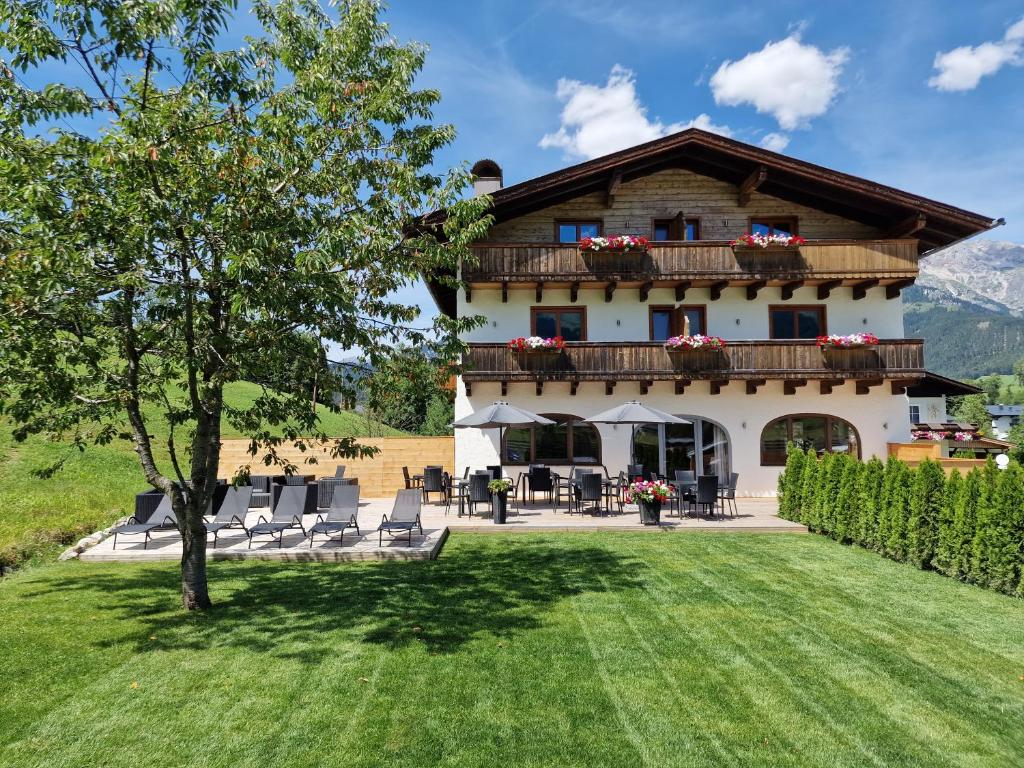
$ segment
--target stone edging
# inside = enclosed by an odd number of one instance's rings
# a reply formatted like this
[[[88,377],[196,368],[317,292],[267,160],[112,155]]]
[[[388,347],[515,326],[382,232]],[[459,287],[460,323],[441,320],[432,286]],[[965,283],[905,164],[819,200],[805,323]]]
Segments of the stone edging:
[[[75,544],[67,549],[58,557],[58,561],[64,561],[77,558],[85,551],[90,548],[95,546],[104,540],[112,536],[114,529],[122,525],[127,524],[129,517],[122,517],[110,526],[104,529],[95,532],[81,539]]]

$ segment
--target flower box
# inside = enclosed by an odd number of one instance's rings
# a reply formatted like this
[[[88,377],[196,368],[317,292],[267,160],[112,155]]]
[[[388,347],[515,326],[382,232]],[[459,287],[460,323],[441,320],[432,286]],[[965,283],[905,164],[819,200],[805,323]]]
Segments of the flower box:
[[[511,340],[507,346],[514,351],[529,355],[558,354],[564,349],[565,343],[562,337],[545,338],[536,336],[529,337],[521,337]]]
[[[731,244],[734,250],[746,252],[793,252],[798,251],[800,246],[806,244],[806,239],[795,235],[774,235],[745,234],[734,240]]]
[[[719,351],[724,349],[726,345],[725,340],[720,337],[697,334],[690,336],[681,335],[672,337],[665,341],[664,345],[667,350],[671,352],[710,351]]]
[[[876,346],[880,343],[878,337],[870,333],[855,333],[846,335],[835,335],[821,336],[817,337],[817,344],[822,350],[837,349],[858,349]]]
[[[579,248],[580,252],[613,253],[646,253],[649,249],[649,242],[646,237],[629,235],[612,235],[607,237],[587,237],[579,240]]]

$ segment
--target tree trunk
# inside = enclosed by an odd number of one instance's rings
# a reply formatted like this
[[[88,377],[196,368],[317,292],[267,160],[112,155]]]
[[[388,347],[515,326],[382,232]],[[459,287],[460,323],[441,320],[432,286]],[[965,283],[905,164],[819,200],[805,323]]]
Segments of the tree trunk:
[[[183,547],[181,563],[181,583],[183,607],[187,610],[200,610],[212,607],[208,591],[206,563],[206,554],[207,540],[205,526],[202,521],[202,517],[191,503],[186,509],[186,519],[182,527],[182,535]]]

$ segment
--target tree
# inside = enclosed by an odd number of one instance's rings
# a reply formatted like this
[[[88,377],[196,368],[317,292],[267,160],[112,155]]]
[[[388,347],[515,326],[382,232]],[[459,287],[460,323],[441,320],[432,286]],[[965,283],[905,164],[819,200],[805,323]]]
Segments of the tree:
[[[994,527],[989,544],[991,548],[987,583],[990,588],[1013,595],[1018,589],[1024,569],[1024,471],[1019,464],[1012,462],[999,476],[994,502],[997,513],[992,522]]]
[[[376,419],[399,429],[419,434],[451,434],[450,424],[454,419],[454,391],[447,385],[454,371],[452,366],[431,357],[422,348],[398,347],[377,365],[364,383],[368,398],[367,407]]]
[[[961,580],[969,580],[972,571],[973,543],[976,535],[977,517],[982,490],[982,474],[976,467],[967,474],[954,511],[953,556],[950,575]]]
[[[374,0],[345,0],[329,13],[313,0],[254,1],[253,11],[263,31],[237,50],[218,49],[218,41],[231,22],[232,0],[85,0],[76,2],[0,4],[0,49],[9,59],[0,69],[0,397],[20,439],[37,432],[67,437],[79,448],[128,436],[149,484],[169,495],[181,525],[183,603],[187,609],[209,607],[203,516],[218,476],[222,420],[250,435],[254,457],[285,465],[275,448],[306,434],[325,441],[307,391],[265,391],[250,408],[226,409],[222,392],[255,349],[265,370],[285,377],[293,362],[283,341],[298,330],[344,349],[358,347],[374,362],[402,340],[451,360],[461,348],[457,335],[475,321],[439,318],[432,329],[412,327],[419,310],[389,298],[424,272],[444,276],[487,229],[486,199],[459,199],[469,177],[463,169],[440,175],[431,169],[436,151],[453,141],[453,128],[431,124],[437,92],[412,87],[425,58],[423,48],[391,40]],[[166,446],[154,446],[148,422],[156,411],[172,427]],[[79,82],[27,86],[68,68],[85,73]],[[370,450],[347,438],[332,445],[337,456],[366,455]],[[416,226],[423,212],[445,210],[433,229]]]
[[[929,568],[935,555],[938,540],[939,522],[942,516],[945,502],[945,490],[946,478],[942,467],[936,461],[924,460],[916,469],[911,490],[906,540],[907,560],[920,569]]]
[[[958,421],[973,424],[978,428],[978,433],[987,436],[991,426],[991,418],[986,409],[986,396],[981,394],[963,396],[954,412],[954,416]]]
[[[1012,443],[1014,447],[1010,451],[1010,456],[1020,464],[1024,464],[1024,420],[1021,420],[1010,429],[1007,438],[1008,442]]]
[[[857,497],[857,531],[855,537],[855,541],[862,546],[871,549],[877,549],[879,519],[881,512],[884,466],[878,457],[873,456],[865,465],[858,480]]]
[[[958,470],[954,470],[949,477],[945,485],[940,516],[938,522],[936,550],[934,560],[934,568],[947,576],[956,577],[956,564],[959,548],[959,542],[956,524],[957,510],[963,496],[965,483]]]
[[[979,379],[978,383],[987,399],[988,403],[996,403],[1000,402],[1000,396],[1002,388],[1002,379],[999,374],[993,373]]]
[[[1013,374],[1019,387],[1024,389],[1024,358],[1020,358],[1013,366]]]
[[[779,514],[782,518],[795,521],[800,519],[801,500],[803,481],[803,468],[807,457],[805,452],[791,442],[787,446],[787,460],[785,470],[780,475],[778,481],[778,498]]]

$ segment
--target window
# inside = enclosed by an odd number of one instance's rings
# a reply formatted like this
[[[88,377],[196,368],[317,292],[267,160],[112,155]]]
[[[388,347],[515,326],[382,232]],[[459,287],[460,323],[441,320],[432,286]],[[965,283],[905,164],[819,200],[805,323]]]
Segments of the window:
[[[700,220],[695,218],[682,218],[678,216],[673,218],[654,219],[652,223],[652,241],[700,240]]]
[[[650,310],[650,340],[655,341],[663,341],[673,336],[684,334],[686,327],[685,320],[689,321],[689,335],[700,334],[706,334],[706,308],[700,304],[691,306],[652,306]]]
[[[601,441],[596,426],[581,421],[579,417],[569,414],[541,414],[557,423],[552,425],[524,428],[511,428],[506,431],[503,449],[503,462],[509,464],[549,463],[554,464],[601,464]]]
[[[555,226],[555,232],[557,241],[561,243],[575,243],[585,237],[595,237],[601,234],[601,221],[556,221]]]
[[[769,306],[770,338],[775,339],[812,339],[827,333],[826,326],[825,307],[821,305],[793,306]]]
[[[920,416],[920,405],[910,405],[909,408],[910,420],[911,424],[918,424],[922,423]]]
[[[641,464],[647,469],[658,469],[664,459],[665,474],[670,480],[674,479],[676,471],[690,471],[698,475],[716,475],[726,479],[731,471],[730,443],[728,435],[721,426],[707,419],[691,415],[681,415],[689,424],[643,425],[635,429],[632,455],[634,463]]]
[[[766,466],[785,466],[787,445],[790,441],[805,450],[813,448],[819,455],[826,453],[847,453],[857,458],[860,458],[859,437],[855,428],[847,421],[834,416],[811,414],[800,414],[783,417],[771,422],[764,428],[761,438],[761,465]]]
[[[750,232],[754,234],[773,235],[771,234],[790,235],[797,235],[797,220],[791,217],[773,218],[760,218],[751,218],[750,223]]]
[[[531,335],[540,336],[546,338],[560,336],[566,341],[586,341],[586,312],[584,308],[534,307],[531,311]]]

